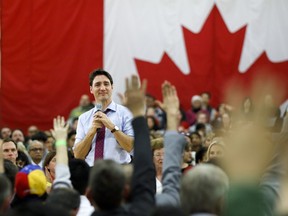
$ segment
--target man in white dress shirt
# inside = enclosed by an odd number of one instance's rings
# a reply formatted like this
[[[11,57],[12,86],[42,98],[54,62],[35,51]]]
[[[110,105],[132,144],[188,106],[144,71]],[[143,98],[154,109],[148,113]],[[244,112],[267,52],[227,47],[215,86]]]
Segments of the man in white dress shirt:
[[[113,79],[109,73],[101,69],[97,69],[90,73],[89,80],[90,78],[90,91],[94,96],[97,106],[94,108],[80,115],[78,122],[76,138],[74,146],[74,152],[75,158],[83,159],[87,162],[89,166],[93,166],[95,160],[99,158],[108,159],[112,159],[119,163],[128,163],[131,161],[131,157],[129,153],[133,150],[133,130],[131,124],[132,114],[127,108],[112,101],[113,83]],[[97,139],[102,136],[104,136],[104,143],[101,144]],[[98,155],[100,150],[102,155]]]

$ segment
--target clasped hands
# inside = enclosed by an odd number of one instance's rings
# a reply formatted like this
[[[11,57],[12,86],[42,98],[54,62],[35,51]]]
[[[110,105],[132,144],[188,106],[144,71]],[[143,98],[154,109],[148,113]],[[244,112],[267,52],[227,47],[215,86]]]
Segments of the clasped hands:
[[[98,129],[103,127],[104,126],[109,129],[112,130],[114,128],[114,124],[111,121],[107,116],[106,114],[100,111],[97,111],[93,116],[92,128],[97,130]]]

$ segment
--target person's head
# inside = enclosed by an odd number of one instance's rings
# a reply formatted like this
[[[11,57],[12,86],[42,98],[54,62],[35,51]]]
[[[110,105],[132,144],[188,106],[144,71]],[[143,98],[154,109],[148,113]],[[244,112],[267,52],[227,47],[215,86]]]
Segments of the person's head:
[[[10,128],[6,127],[3,127],[1,130],[1,136],[0,136],[3,140],[4,139],[11,137],[12,132]]]
[[[186,163],[190,164],[192,161],[193,160],[192,155],[192,146],[191,142],[186,142],[186,143],[183,154],[183,162]]]
[[[56,159],[56,151],[52,151],[47,154],[43,163],[43,169],[45,174],[48,179],[51,178],[53,178],[49,180],[53,181],[55,177],[55,173]]]
[[[71,175],[70,178],[71,181],[74,189],[78,191],[81,194],[79,195],[84,195],[87,187],[88,185],[90,169],[89,165],[83,160],[79,159],[73,159],[69,161],[69,167]]]
[[[80,99],[79,104],[81,107],[88,107],[86,106],[90,105],[90,99],[88,95],[84,94],[85,95],[82,95]]]
[[[151,94],[147,93],[146,94],[146,106],[149,107],[154,107],[155,105],[155,96],[154,98]]]
[[[207,161],[207,153],[206,155],[208,148],[209,147],[201,147],[199,151],[197,152],[196,153],[195,160],[196,158],[196,164],[199,164]]]
[[[72,148],[74,146],[76,134],[76,130],[72,130],[68,133],[67,138],[67,144],[68,148]]]
[[[80,195],[76,190],[69,188],[58,188],[54,189],[50,192],[48,197],[46,201],[47,204],[53,206],[60,206],[69,211],[71,216],[76,216],[78,212],[80,205]]]
[[[192,145],[192,150],[197,152],[201,147],[202,145],[201,136],[198,132],[194,132],[190,134],[190,137]]]
[[[224,152],[224,143],[220,140],[214,140],[216,141],[212,141],[212,142],[209,146],[207,152],[207,160],[210,160],[214,158],[221,158],[223,156]]]
[[[34,162],[38,164],[42,160],[44,153],[44,144],[41,142],[37,140],[33,140],[32,142],[31,140],[28,146],[28,152],[31,158]]]
[[[207,133],[206,136],[204,143],[204,146],[208,148],[210,144],[211,144],[214,137],[215,137],[215,133],[211,132],[209,133]]]
[[[153,160],[156,170],[158,169],[162,170],[163,161],[164,157],[164,138],[160,137],[160,138],[153,139],[151,142],[151,146],[153,158]]]
[[[158,130],[158,123],[155,117],[153,116],[146,116],[146,119],[149,130]]]
[[[55,147],[55,142],[56,142],[54,137],[52,136],[47,136],[47,139],[45,143],[44,142],[45,150],[46,148],[48,152],[54,151]]]
[[[24,144],[25,138],[23,132],[19,129],[17,129],[13,131],[11,137],[15,142],[15,143],[19,142],[23,142]]]
[[[13,202],[13,206],[18,206],[23,204],[23,202],[31,201],[33,202],[37,200],[39,201],[43,201],[46,199],[47,195],[46,191],[47,187],[47,181],[44,173],[40,166],[30,164],[21,169],[16,175],[15,182],[15,194],[16,192]]]
[[[208,118],[206,113],[204,112],[198,112],[197,115],[197,123],[201,123],[206,124],[208,122]]]
[[[201,213],[208,213],[218,215],[220,215],[223,207],[224,196],[228,189],[229,183],[227,175],[219,168],[213,165],[207,164],[200,164],[187,172],[183,177],[181,184],[180,195],[182,208],[186,214]]]
[[[211,94],[208,92],[204,92],[201,94],[202,102],[203,104],[207,106],[207,104],[208,106],[211,98]]]
[[[3,158],[9,160],[14,164],[16,165],[16,159],[18,155],[17,149],[17,145],[11,138],[7,138],[5,139],[4,139],[2,144],[1,146],[1,150],[3,154]]]
[[[149,106],[149,108],[147,105],[146,112],[146,116],[155,116],[156,115],[155,108],[153,106]]]
[[[30,137],[34,136],[38,131],[38,127],[34,125],[30,125],[32,126],[29,126],[27,131],[27,135]]]
[[[198,95],[194,95],[191,99],[192,108],[195,109],[200,109],[202,106],[202,98]]]
[[[30,162],[28,156],[22,151],[18,151],[18,157],[16,159],[16,165],[20,168],[22,168],[27,165],[31,163]]]
[[[107,72],[101,69],[97,69],[97,70],[92,71],[89,76],[90,92],[92,95],[93,93],[96,102],[103,102],[112,100],[113,80],[111,75]]]
[[[10,206],[11,196],[12,198],[11,184],[9,180],[5,175],[1,174],[0,175],[0,215],[4,214],[9,208]]]
[[[87,190],[87,196],[91,203],[101,211],[117,209],[121,204],[123,197],[124,188],[125,184],[125,175],[123,169],[121,165],[112,160],[97,160],[94,165],[90,173],[89,182]]]

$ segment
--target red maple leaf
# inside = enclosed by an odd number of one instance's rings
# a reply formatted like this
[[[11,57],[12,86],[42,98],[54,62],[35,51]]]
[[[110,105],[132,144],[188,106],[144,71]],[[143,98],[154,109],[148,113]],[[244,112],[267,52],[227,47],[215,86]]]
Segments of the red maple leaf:
[[[223,102],[225,93],[232,80],[248,89],[253,81],[260,73],[264,73],[269,76],[276,76],[283,80],[288,80],[288,61],[281,63],[273,63],[269,61],[265,53],[251,66],[247,72],[243,74],[239,73],[238,67],[242,50],[246,27],[245,27],[234,33],[229,32],[216,6],[215,6],[211,12],[200,33],[196,34],[183,27],[183,30],[190,67],[190,74],[184,75],[165,52],[159,64],[155,64],[136,59],[135,60],[138,72],[141,79],[146,78],[148,81],[148,87],[147,91],[159,99],[161,98],[161,85],[165,79],[169,81],[176,87],[183,108],[188,109],[190,106],[191,97],[204,91],[212,92],[212,105],[216,106],[221,102]]]

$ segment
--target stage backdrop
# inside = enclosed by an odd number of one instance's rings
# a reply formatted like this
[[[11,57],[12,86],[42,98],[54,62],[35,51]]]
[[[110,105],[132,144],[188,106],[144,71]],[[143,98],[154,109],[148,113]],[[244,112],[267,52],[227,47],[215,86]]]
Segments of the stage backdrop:
[[[226,87],[231,79],[249,86],[255,76],[264,73],[275,76],[288,83],[288,13],[288,1],[252,0],[248,1],[236,0],[123,0],[2,0],[1,19],[2,44],[1,87],[1,111],[0,127],[6,126],[26,130],[29,125],[34,124],[43,129],[51,129],[53,117],[59,114],[67,117],[71,109],[77,105],[81,94],[89,92],[88,73],[95,68],[102,67],[111,73],[115,80],[114,99],[118,100],[115,93],[124,91],[124,78],[132,74],[139,74],[140,78],[148,78],[148,92],[160,99],[160,84],[166,79],[176,85],[183,107],[188,109],[192,95],[207,91],[212,92],[212,101],[215,106],[223,100]]]

